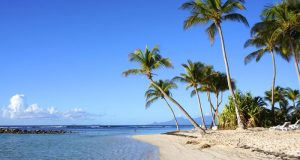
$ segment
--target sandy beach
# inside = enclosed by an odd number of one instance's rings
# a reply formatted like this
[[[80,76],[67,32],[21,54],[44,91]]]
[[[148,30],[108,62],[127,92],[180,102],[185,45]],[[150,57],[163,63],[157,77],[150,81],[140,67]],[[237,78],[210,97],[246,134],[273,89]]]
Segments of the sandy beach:
[[[300,159],[300,131],[291,131],[287,132],[277,131],[271,131],[264,129],[250,129],[243,131],[226,130],[220,131],[208,131],[208,134],[201,136],[194,132],[190,131],[184,131],[170,135],[163,134],[157,135],[142,135],[134,136],[135,139],[157,146],[160,151],[160,156],[161,160],[197,160],[201,159],[210,160],[236,160],[271,159]]]

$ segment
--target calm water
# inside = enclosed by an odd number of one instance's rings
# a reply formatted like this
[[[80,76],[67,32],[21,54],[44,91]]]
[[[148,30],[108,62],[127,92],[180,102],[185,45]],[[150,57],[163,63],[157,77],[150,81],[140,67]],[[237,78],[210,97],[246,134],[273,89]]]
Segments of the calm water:
[[[157,148],[149,144],[143,143],[130,138],[132,135],[147,134],[156,134],[176,130],[175,126],[9,126],[13,128],[19,128],[31,130],[44,129],[52,129],[72,131],[70,134],[56,135],[24,135],[0,134],[0,159],[3,160],[9,159],[10,160],[27,160],[36,159],[77,160],[81,159],[90,160],[158,160],[159,152]],[[191,126],[182,126],[181,129],[191,129]]]

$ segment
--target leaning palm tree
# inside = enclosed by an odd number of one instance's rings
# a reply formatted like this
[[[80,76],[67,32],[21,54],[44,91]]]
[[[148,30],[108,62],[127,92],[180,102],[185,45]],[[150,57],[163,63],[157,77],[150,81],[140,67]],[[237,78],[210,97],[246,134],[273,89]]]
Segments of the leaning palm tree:
[[[163,67],[169,68],[173,66],[168,58],[163,58],[160,54],[159,48],[155,47],[151,50],[149,50],[147,46],[144,52],[140,49],[135,50],[134,52],[129,54],[129,61],[138,63],[140,68],[132,69],[130,69],[124,72],[123,73],[124,76],[133,75],[142,75],[146,76],[152,85],[153,85],[159,89],[164,96],[177,106],[195,128],[200,131],[201,134],[204,134],[205,132],[193,119],[186,111],[176,100],[169,96],[158,86],[156,84],[153,79],[153,71]]]
[[[184,23],[184,28],[187,29],[193,26],[201,24],[209,24],[209,26],[206,30],[209,36],[210,41],[213,42],[218,29],[222,46],[222,50],[227,76],[228,87],[235,102],[235,107],[238,126],[242,130],[244,127],[239,114],[237,103],[235,99],[235,95],[231,85],[231,80],[225,45],[221,24],[224,21],[230,20],[231,21],[236,21],[244,23],[247,26],[249,26],[247,20],[244,16],[234,11],[239,10],[244,10],[245,8],[241,0],[228,0],[224,3],[222,3],[222,0],[197,0],[191,1],[183,4],[181,9],[189,9],[191,12],[191,16],[186,19]]]
[[[291,2],[293,1],[284,1],[283,3],[272,6],[266,7],[262,14],[262,15],[265,20],[266,21],[271,24],[272,28],[273,29],[269,29],[273,32],[270,36],[273,40],[274,41],[281,41],[281,42],[288,50],[289,56],[293,57],[297,75],[299,83],[300,85],[300,73],[298,64],[299,62],[299,56],[296,49],[298,44],[299,44],[300,24],[300,8],[299,10],[300,2],[295,0],[292,4]],[[257,25],[257,29],[264,28],[265,28],[265,23],[262,23]],[[293,4],[293,6],[299,6],[295,8],[290,6]]]
[[[145,94],[146,100],[146,109],[150,107],[152,103],[160,99],[164,100],[166,103],[168,107],[172,113],[173,116],[176,124],[177,131],[179,131],[179,127],[178,122],[176,118],[175,114],[172,108],[168,102],[165,97],[157,87],[152,84],[151,84]],[[160,80],[155,82],[155,84],[161,88],[167,95],[171,97],[172,95],[170,91],[172,89],[178,88],[177,87],[177,85],[171,81],[167,80],[163,81],[164,80]]]
[[[205,65],[200,62],[193,62],[190,60],[188,60],[187,64],[182,64],[186,72],[187,73],[181,73],[180,76],[176,76],[173,80],[179,81],[182,82],[187,83],[187,85],[186,89],[193,88],[193,90],[196,94],[197,96],[198,102],[200,109],[200,115],[202,122],[202,128],[206,129],[206,127],[203,112],[201,101],[198,90],[199,88],[199,83],[203,78],[201,73]]]
[[[245,64],[248,64],[251,60],[255,59],[257,63],[264,55],[270,53],[271,57],[272,57],[273,71],[272,91],[271,102],[271,113],[273,118],[275,109],[274,104],[274,94],[276,78],[276,68],[275,53],[279,50],[274,39],[272,39],[273,26],[269,23],[266,21],[262,21],[264,22],[260,22],[255,25],[254,26],[251,31],[252,36],[251,39],[247,40],[244,46],[245,48],[251,46],[253,46],[257,48],[257,50],[251,53],[245,57]],[[257,26],[262,24],[263,23],[267,26],[263,28]]]

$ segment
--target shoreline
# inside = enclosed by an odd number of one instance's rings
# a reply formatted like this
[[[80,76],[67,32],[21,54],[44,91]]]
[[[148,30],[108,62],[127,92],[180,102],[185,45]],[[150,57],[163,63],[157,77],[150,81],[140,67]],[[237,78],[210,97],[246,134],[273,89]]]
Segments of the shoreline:
[[[207,160],[247,160],[258,159],[262,160],[269,159],[300,159],[300,131],[285,132],[277,131],[269,131],[265,129],[256,129],[252,130],[247,130],[243,131],[229,130],[209,131],[206,135],[202,136],[192,131],[181,131],[176,133],[168,134],[138,135],[132,136],[134,139],[151,144],[159,148],[160,160],[202,160],[200,159]]]

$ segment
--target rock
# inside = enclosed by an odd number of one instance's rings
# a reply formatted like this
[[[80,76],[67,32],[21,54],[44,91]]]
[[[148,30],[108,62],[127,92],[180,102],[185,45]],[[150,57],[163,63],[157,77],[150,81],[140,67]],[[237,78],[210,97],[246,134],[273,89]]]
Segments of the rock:
[[[189,144],[196,145],[200,143],[198,141],[190,140],[191,141],[187,141],[186,144]]]
[[[206,148],[210,148],[212,146],[208,144],[204,144],[199,148],[203,149]]]
[[[62,130],[28,130],[16,129],[4,128],[0,128],[0,134],[63,134],[67,133],[66,131]],[[70,131],[69,133],[71,133]]]

